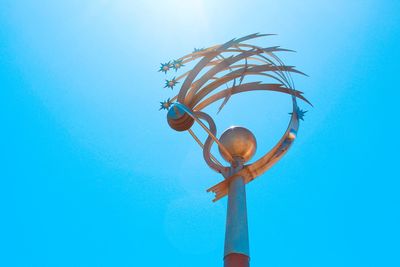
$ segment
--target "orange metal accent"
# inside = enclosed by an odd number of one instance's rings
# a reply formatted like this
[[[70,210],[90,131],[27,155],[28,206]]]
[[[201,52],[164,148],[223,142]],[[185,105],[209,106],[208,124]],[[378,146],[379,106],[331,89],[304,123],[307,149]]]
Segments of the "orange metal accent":
[[[224,267],[249,267],[249,264],[250,258],[243,254],[234,253],[227,255],[224,259]]]

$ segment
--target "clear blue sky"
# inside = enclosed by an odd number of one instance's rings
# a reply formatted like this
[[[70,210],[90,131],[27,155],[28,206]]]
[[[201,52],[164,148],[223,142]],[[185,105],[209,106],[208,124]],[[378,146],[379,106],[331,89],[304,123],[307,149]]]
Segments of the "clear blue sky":
[[[1,119],[0,222],[0,266],[14,267],[103,266],[172,266],[177,267],[222,266],[226,198],[214,204],[205,189],[222,180],[203,163],[200,150],[187,134],[174,132],[167,125],[164,112],[158,111],[159,102],[172,95],[164,88],[164,75],[157,72],[160,63],[183,55],[197,47],[206,47],[255,32],[280,34],[256,41],[266,46],[279,45],[296,50],[296,54],[281,54],[285,62],[309,74],[310,78],[296,77],[297,89],[304,91],[315,107],[311,108],[301,103],[301,107],[309,110],[294,146],[278,165],[247,186],[252,266],[325,266],[400,266],[399,163],[399,122],[400,2],[386,0],[284,1],[185,0],[145,1],[111,0],[27,1],[2,0],[0,6],[0,114]],[[231,124],[246,124],[256,134],[260,153],[279,135],[288,119],[286,107],[276,94],[250,94],[242,99],[248,105],[252,99],[254,109],[248,112],[235,98],[217,117],[220,131]]]

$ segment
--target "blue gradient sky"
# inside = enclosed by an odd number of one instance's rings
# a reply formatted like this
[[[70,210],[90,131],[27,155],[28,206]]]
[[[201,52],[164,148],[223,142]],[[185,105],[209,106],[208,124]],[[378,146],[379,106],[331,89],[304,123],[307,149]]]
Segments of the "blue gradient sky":
[[[134,1],[123,0],[17,1],[2,0],[0,7],[0,112],[1,116],[0,227],[0,266],[44,267],[67,266],[222,266],[226,199],[214,204],[205,190],[222,179],[205,166],[200,150],[187,134],[175,132],[168,128],[164,113],[158,111],[159,102],[172,95],[163,87],[165,76],[157,72],[160,63],[183,55],[197,47],[205,47],[255,32],[280,34],[256,41],[265,46],[279,45],[299,51],[294,54],[280,54],[285,62],[309,74],[310,78],[296,77],[297,89],[304,91],[315,107],[311,109],[301,102],[301,107],[309,110],[294,146],[282,161],[247,187],[252,266],[400,266],[399,163],[398,119],[400,40],[400,2],[395,0],[277,1],[196,0]],[[220,131],[232,124],[246,124],[257,136],[260,154],[269,147],[284,129],[290,109],[287,98],[274,94],[250,94],[240,98],[234,98],[216,118]]]

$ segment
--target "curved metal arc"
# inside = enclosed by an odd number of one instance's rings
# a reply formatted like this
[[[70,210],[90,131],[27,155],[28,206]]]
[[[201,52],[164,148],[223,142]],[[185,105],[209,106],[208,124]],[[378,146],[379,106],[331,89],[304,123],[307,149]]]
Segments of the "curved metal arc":
[[[212,60],[203,67],[203,68],[212,66],[216,65],[220,62],[224,60],[222,59],[214,59],[216,60]],[[192,70],[191,70],[189,71],[188,71],[181,75],[176,78],[176,80],[179,80],[183,78],[189,74]],[[204,56],[200,56],[195,59],[202,57]],[[218,53],[217,57],[219,55]],[[185,61],[184,63],[186,63]]]
[[[274,73],[280,77],[280,78],[273,76],[272,74],[268,76],[277,80],[283,84],[289,87],[291,87],[290,86],[285,76],[279,74],[279,71],[271,70],[267,70]],[[261,66],[258,64],[237,64],[239,65],[235,65],[227,67],[221,70],[220,72],[223,71],[230,69],[236,69],[245,67],[243,70],[247,69],[249,67],[254,67]],[[244,59],[246,60],[252,60],[257,61],[275,66],[278,68],[278,66],[271,61],[268,61],[261,58],[251,57],[251,56]],[[202,88],[198,88],[195,90],[191,90],[190,88],[187,94],[187,98],[189,101],[193,99],[193,95],[200,89],[204,89]],[[220,60],[217,60],[210,62],[207,66],[215,65],[222,61]],[[189,71],[184,74],[180,76],[176,79],[177,81],[187,75],[190,71]],[[214,79],[218,79],[217,77],[213,77]],[[196,85],[195,81],[192,85]],[[261,72],[260,75],[264,75]],[[231,75],[229,74],[228,74],[224,76]],[[257,56],[261,56],[263,55],[259,55]]]
[[[213,58],[219,54],[220,53],[216,51],[214,51],[203,57],[197,64],[189,73],[186,77],[185,81],[184,81],[178,94],[178,102],[186,104],[185,100],[186,94],[190,87],[190,86],[197,75],[209,62]]]
[[[278,75],[281,79],[272,75],[270,76],[290,88],[292,88],[291,83],[291,77],[290,72],[294,72],[296,73],[305,75],[305,74],[297,70],[292,66],[281,65],[279,66],[272,61],[261,55],[256,55],[266,59],[264,62],[269,63],[264,65],[250,64],[239,70],[237,70],[224,76],[229,76],[233,77],[233,73],[238,75],[232,79],[245,75],[244,72],[254,72],[254,76],[258,72],[270,71]],[[235,68],[240,65],[231,66],[228,64],[234,64],[228,62],[237,57],[231,57],[226,60],[221,62],[211,69],[198,80],[192,83],[188,91],[187,96],[185,100],[188,106],[192,107],[193,98],[196,97],[198,102],[200,97],[201,98],[205,96],[224,82],[218,81],[208,85],[204,88],[200,87],[211,78],[209,78],[210,74],[214,75],[222,71],[229,69]],[[201,97],[195,96],[199,89],[201,93]],[[248,66],[253,66],[253,68],[248,69]],[[240,59],[246,59],[250,57],[245,57]],[[238,56],[243,56],[243,54],[239,54]],[[257,50],[262,51],[261,48]],[[252,53],[255,51],[249,51]],[[218,86],[214,85],[218,84]]]
[[[243,84],[239,86],[229,88],[219,92],[202,101],[194,107],[194,110],[201,110],[220,99],[224,98],[228,94],[235,94],[243,92],[263,90],[270,91],[275,91],[293,95],[309,103],[309,102],[306,98],[302,96],[300,91],[295,90],[283,87],[279,84],[260,84],[258,81],[253,83],[249,83]]]
[[[276,75],[280,77],[284,82],[283,84],[285,84],[288,88],[292,88],[292,87],[289,80],[288,80],[287,76],[285,72],[278,68],[278,70],[277,71],[273,71]],[[277,66],[273,60],[271,60],[267,57],[262,54],[260,54],[257,56],[261,58],[259,59],[265,62],[265,63],[270,64],[274,66]]]
[[[194,79],[203,68],[210,61],[224,50],[234,45],[244,41],[265,36],[274,35],[272,34],[264,34],[254,33],[256,34],[251,34],[237,39],[233,39],[217,47],[202,58],[192,70],[186,78],[184,82],[178,95],[178,101],[181,103],[185,103],[186,105],[185,99],[188,89],[189,91],[190,85]]]
[[[210,47],[203,49],[205,50],[190,53],[186,55],[185,55],[178,59],[178,60],[182,60],[184,64],[185,64],[194,60],[200,57],[202,57],[206,55],[207,53],[214,52],[212,51],[221,46],[219,45],[215,45]]]
[[[289,83],[290,87],[294,89],[295,87],[294,82],[291,76],[290,72],[281,71],[285,76]],[[268,56],[269,55],[276,60],[279,64],[279,66],[284,67],[285,65],[281,59],[272,52],[267,52]],[[307,76],[306,74],[299,71],[297,73]]]
[[[218,59],[210,61],[205,67],[216,65],[225,59],[226,58],[221,58],[223,59]],[[228,49],[226,50],[221,51],[219,55],[226,52],[245,52],[249,50],[235,49]],[[247,59],[251,60],[260,61],[258,62],[268,63],[267,61],[254,57],[250,57],[247,57]],[[178,81],[180,80],[189,74],[191,70],[190,70],[179,76],[175,79]],[[196,57],[189,61],[184,61],[183,64],[185,64],[198,58],[203,57],[206,55],[201,55],[199,56],[194,56]],[[192,54],[195,55],[195,53]],[[233,66],[230,67],[233,68]],[[198,53],[200,52],[195,52]]]
[[[255,46],[244,44],[238,43],[240,44],[235,44],[231,46],[236,48],[234,49],[230,49],[228,48],[224,50],[219,50],[219,54],[226,53],[235,53],[233,52],[240,53],[245,52],[251,50],[240,49],[241,46],[250,48],[259,50],[258,49],[265,50],[262,52],[272,51],[276,52],[283,51],[290,51],[295,52],[291,50],[279,48],[279,46],[273,47],[263,48]],[[204,51],[194,52],[190,54],[184,56],[178,59],[184,61],[181,63],[185,64],[195,60],[199,58],[204,57],[213,52],[215,52],[216,47],[217,48],[221,46],[213,46],[206,49]]]
[[[236,43],[240,43],[248,40],[267,36],[273,36],[277,34],[265,34],[255,33],[253,34],[252,34],[242,37],[238,39],[236,39]]]
[[[193,81],[200,71],[214,58],[218,55],[219,55],[221,51],[233,45],[235,39],[232,39],[224,44],[219,46],[215,49],[211,51],[199,61],[196,65],[190,72],[183,83],[180,91],[178,95],[178,101],[186,104],[185,99],[187,92],[189,89]]]
[[[295,108],[294,107],[292,116],[289,124],[287,129],[282,137],[274,147],[267,153],[262,157],[255,162],[249,165],[246,165],[244,168],[247,173],[247,177],[248,182],[259,176],[265,172],[284,156],[285,153],[289,150],[293,143],[295,137],[289,135],[296,135],[299,127],[299,121],[295,112]]]
[[[270,47],[269,49],[265,49],[261,47],[253,45],[245,44],[238,44],[238,46],[256,49],[259,49],[264,50],[265,53],[274,59],[278,62],[279,66],[285,66],[285,64],[281,61],[279,57],[273,54],[273,52],[287,51],[291,52],[295,52],[295,51],[287,49],[285,49],[277,47]],[[287,77],[285,71],[279,71],[280,73],[281,78],[288,82],[287,86],[291,88],[294,88],[293,80],[291,78],[290,72]],[[257,56],[262,58],[271,64],[278,66],[274,61],[268,58],[261,54]],[[300,73],[304,75],[306,74],[302,73]]]
[[[252,45],[250,44],[241,43],[236,46],[238,47],[245,47],[250,48],[261,49],[265,51],[263,52],[296,52],[296,51],[288,49],[282,48],[279,46],[275,46],[271,47],[263,48],[259,46]]]
[[[186,99],[189,106],[192,107],[193,98],[197,95],[195,94],[201,89],[202,91],[205,87],[202,88],[198,86],[198,81],[194,81],[192,85],[187,94]],[[239,64],[239,65],[228,66],[218,72],[221,72],[229,69],[231,72],[234,68],[235,69],[241,68],[246,65],[243,64]],[[222,77],[215,77],[215,76],[209,79],[210,80],[212,79],[217,80],[213,83],[217,82],[218,84],[218,86],[217,87],[221,85],[226,82],[221,82],[220,78],[221,79],[224,77],[230,75],[228,74]],[[259,66],[256,64],[248,64],[248,66]],[[210,84],[206,85],[207,89],[208,88],[211,86],[211,82]],[[236,78],[240,76],[240,75],[236,77]]]
[[[189,106],[192,107],[202,100],[204,97],[223,84],[231,80],[248,75],[257,75],[263,72],[274,71],[278,67],[269,65],[254,65],[253,67],[249,68],[246,66],[231,72],[211,83],[202,88],[192,99],[188,99]],[[271,77],[281,82],[283,86],[285,83],[278,78],[271,75],[266,74],[265,76]],[[286,71],[296,71],[290,66],[286,66]],[[194,92],[194,87],[190,92]]]
[[[201,141],[191,129],[188,129],[188,131],[193,138],[199,145],[202,149],[204,149],[204,145]],[[209,154],[209,155],[212,161],[213,161],[217,164],[221,166],[223,166],[222,163],[220,163],[216,157],[212,155],[211,151]]]
[[[219,72],[225,71],[229,69],[231,72],[219,78],[214,82],[209,84],[202,88],[196,85],[197,81],[192,84],[196,86],[195,87],[194,87],[188,92],[187,97],[188,102],[190,103],[192,102],[194,97],[198,95],[198,90],[202,91],[206,90],[210,92],[214,89],[227,82],[229,81],[227,80],[225,81],[220,79],[226,79],[226,77],[233,77],[232,79],[234,79],[240,77],[240,75],[238,75],[234,77],[232,76],[237,73],[241,73],[248,68],[248,66],[250,66],[255,67],[260,65],[254,64],[248,64],[247,63],[247,68],[245,64],[237,64],[239,65],[228,66],[220,70]],[[231,71],[233,70],[231,69],[241,69],[239,70]]]
[[[229,57],[219,63],[206,72],[203,76],[196,81],[194,86],[192,86],[192,90],[197,91],[202,86],[212,77],[219,72],[227,69],[231,65],[234,63],[246,58],[252,55],[256,55],[259,53],[263,53],[260,51],[247,51],[237,55]]]
[[[174,104],[179,106],[193,118],[209,135],[217,144],[222,151],[227,154],[229,159],[228,160],[233,162],[234,161],[232,156],[231,156],[229,152],[225,147],[211,131],[206,126],[189,108],[182,104],[178,102]]]
[[[218,64],[220,62],[224,60],[222,59],[218,59],[211,61],[203,68],[213,66]],[[178,81],[182,79],[188,75],[191,71],[191,70],[188,71],[182,74],[176,78],[176,81]],[[251,58],[255,60],[261,60],[256,58],[255,58]],[[187,93],[190,94],[190,91]],[[232,67],[233,69],[233,66]]]
[[[185,99],[188,104],[192,100],[193,96],[201,87],[201,85],[199,86],[197,85],[201,82],[205,83],[202,80],[203,76],[202,78],[192,83],[189,87],[187,91]],[[258,58],[249,56],[243,59],[248,59],[255,60],[275,66],[280,70],[281,68],[286,66],[282,65],[280,66],[276,65],[273,61],[268,59],[264,56],[260,54],[256,55],[262,58]],[[262,53],[268,51],[292,51],[285,49],[276,49],[279,47],[262,48],[254,46],[248,45],[246,46],[250,47],[256,50],[260,50]],[[279,76],[284,80],[283,84],[288,85],[286,86],[291,87],[290,83],[287,76],[281,71],[269,70],[275,73]],[[219,56],[223,53],[228,52],[238,52],[242,53],[247,52],[252,52],[251,50],[233,49],[227,49],[222,51],[217,55],[215,57]],[[226,59],[224,58],[220,59],[208,62],[203,68],[208,67],[222,63]],[[192,70],[179,76],[175,81],[178,81],[190,74]],[[229,69],[233,68],[233,66],[228,66],[218,71],[217,73]],[[286,71],[291,71],[301,73],[299,74],[304,74],[292,68]],[[260,65],[250,64],[249,65],[259,66]],[[235,46],[240,46],[243,44],[238,44]],[[195,58],[202,57],[199,56]]]
[[[205,142],[203,152],[203,156],[206,162],[209,166],[211,168],[220,173],[224,174],[227,170],[228,168],[222,165],[212,161],[211,147],[214,141],[211,135],[208,135],[208,136]],[[215,137],[216,133],[216,127],[214,122],[211,117],[207,114],[206,113],[197,111],[193,113],[199,118],[205,120],[209,124],[209,128]]]
[[[243,169],[234,175],[229,177],[224,177],[226,179],[208,189],[207,192],[211,192],[215,193],[215,197],[213,200],[214,203],[228,194],[228,190],[229,182],[237,176],[244,177],[245,183],[249,183],[254,179],[262,174],[270,168],[278,161],[279,161],[292,145],[295,138],[295,136],[289,136],[297,133],[299,127],[299,123],[298,118],[295,112],[297,106],[295,97],[293,97],[293,112],[286,131],[276,145],[267,153],[255,162],[249,165],[245,165]]]

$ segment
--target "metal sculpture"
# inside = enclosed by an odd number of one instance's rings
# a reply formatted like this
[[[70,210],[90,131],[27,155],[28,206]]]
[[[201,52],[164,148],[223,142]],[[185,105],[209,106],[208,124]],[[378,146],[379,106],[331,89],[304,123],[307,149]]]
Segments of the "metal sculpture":
[[[311,104],[295,87],[290,73],[304,74],[291,66],[285,65],[274,53],[282,51],[292,51],[275,46],[265,48],[245,43],[247,40],[272,35],[255,33],[241,38],[231,40],[221,45],[217,45],[204,49],[196,49],[191,53],[176,60],[161,64],[159,71],[166,73],[172,70],[177,71],[190,62],[198,60],[193,68],[179,76],[165,81],[165,88],[174,89],[177,84],[183,82],[177,95],[162,102],[160,109],[168,110],[167,119],[169,126],[176,131],[188,131],[203,150],[203,157],[209,167],[223,175],[224,180],[208,189],[207,192],[215,193],[214,202],[227,195],[228,199],[224,257],[224,266],[229,267],[238,266],[249,266],[249,249],[245,185],[268,170],[288,151],[297,135],[299,124],[306,112],[298,107],[297,98]],[[247,129],[243,127],[230,127],[218,139],[216,126],[211,116],[201,110],[219,100],[223,100],[219,112],[224,107],[232,96],[240,93],[259,90],[272,91],[288,94],[291,98],[293,103],[288,126],[278,143],[268,152],[253,163],[246,164],[253,156],[257,147],[257,142],[253,134]],[[196,121],[208,135],[204,143],[197,137],[191,128]],[[210,151],[213,142],[217,144],[220,154],[229,163],[228,167],[221,164]],[[272,79],[276,83],[250,82],[245,82],[246,76],[256,76]]]

